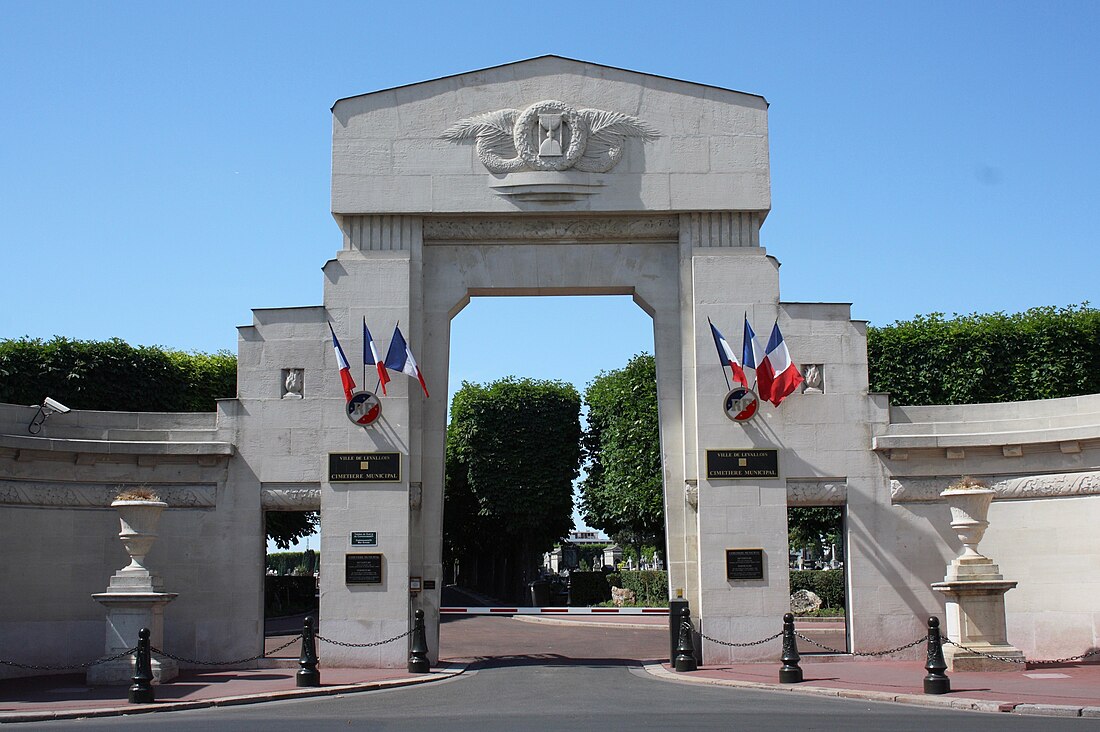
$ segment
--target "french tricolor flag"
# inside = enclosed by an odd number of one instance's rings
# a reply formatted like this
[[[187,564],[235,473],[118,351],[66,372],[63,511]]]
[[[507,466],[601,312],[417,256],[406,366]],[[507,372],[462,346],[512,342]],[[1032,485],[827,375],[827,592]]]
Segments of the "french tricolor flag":
[[[708,323],[710,327],[720,360],[723,366],[729,366],[735,380],[748,389],[748,384],[746,376],[732,348],[708,317]]]
[[[386,369],[386,365],[380,357],[364,317],[363,322],[364,341],[363,354],[364,364],[376,367],[383,395],[386,395],[386,384],[391,380]]]
[[[803,382],[803,378],[798,369],[793,363],[776,320],[767,346],[764,362],[757,371],[759,381],[763,372],[770,372],[770,389],[768,398],[776,407]]]
[[[745,368],[754,368],[756,375],[756,390],[760,398],[766,401],[770,400],[772,383],[772,375],[767,369],[762,367],[765,360],[765,351],[761,348],[753,330],[747,319],[746,312],[744,323],[743,348],[742,362]]]
[[[391,340],[385,361],[384,368],[405,374],[418,380],[424,392],[426,398],[429,396],[425,381],[413,355],[399,328],[396,326]]]
[[[356,386],[350,371],[350,366],[330,322],[329,325],[334,349],[338,363],[340,376],[345,395],[346,401],[350,401]]]

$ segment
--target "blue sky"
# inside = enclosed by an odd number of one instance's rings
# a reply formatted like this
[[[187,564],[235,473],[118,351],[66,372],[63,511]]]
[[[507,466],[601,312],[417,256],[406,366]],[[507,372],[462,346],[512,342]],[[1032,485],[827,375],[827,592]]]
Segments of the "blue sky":
[[[814,3],[760,2],[502,3],[98,3],[76,2],[4,3],[0,48],[0,337],[119,338],[187,350],[236,350],[236,325],[251,323],[251,307],[311,305],[321,302],[321,265],[342,246],[329,212],[330,106],[339,98],[550,53],[764,95],[769,100],[773,205],[761,241],[782,263],[783,300],[852,302],[853,316],[879,325],[929,312],[1013,311],[1097,299],[1096,204],[1100,197],[1098,2],[922,2]],[[455,322],[451,385],[515,373],[584,383],[653,344],[648,321],[626,298],[593,300],[475,301]]]
[[[252,307],[307,305],[321,302],[321,266],[342,244],[328,207],[332,103],[338,98],[549,53],[761,94],[770,101],[773,209],[763,229],[762,242],[781,262],[784,300],[853,302],[853,315],[880,325],[928,312],[1010,311],[1096,299],[1095,202],[1100,199],[1100,147],[1095,138],[1100,111],[1099,3],[581,3],[42,3],[6,3],[0,57],[0,250],[0,336],[107,338],[193,350],[236,349],[236,325],[250,323]],[[463,316],[471,333],[537,332],[535,350],[510,359],[484,359],[486,345],[457,339],[452,381],[488,378],[484,361],[545,367],[572,382],[618,364],[650,342],[613,338],[621,310],[541,300],[528,307],[476,302]]]

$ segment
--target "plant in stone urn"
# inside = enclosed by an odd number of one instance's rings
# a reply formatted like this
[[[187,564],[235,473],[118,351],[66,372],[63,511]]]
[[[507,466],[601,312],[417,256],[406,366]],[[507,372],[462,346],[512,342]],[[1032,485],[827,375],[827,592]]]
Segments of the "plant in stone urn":
[[[130,564],[119,572],[125,574],[138,574],[150,578],[151,574],[144,565],[144,561],[158,535],[156,529],[161,513],[168,505],[151,489],[144,487],[122,489],[110,505],[119,512],[121,524],[119,536],[131,558]]]
[[[987,520],[988,511],[995,492],[982,481],[964,475],[940,494],[950,506],[951,520],[950,525],[959,537],[965,549],[958,559],[987,559],[976,550],[989,524]]]

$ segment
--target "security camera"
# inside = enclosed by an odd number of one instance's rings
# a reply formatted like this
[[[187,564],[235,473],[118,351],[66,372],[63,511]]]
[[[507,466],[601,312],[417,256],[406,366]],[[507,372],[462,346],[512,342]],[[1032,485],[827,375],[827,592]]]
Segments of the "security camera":
[[[28,432],[31,434],[38,434],[41,430],[43,425],[48,417],[54,414],[62,414],[70,412],[72,410],[63,404],[49,397],[45,397],[44,401],[37,408],[36,412],[28,426]]]
[[[43,410],[50,414],[57,413],[65,414],[71,411],[71,409],[59,402],[47,396],[42,405]]]

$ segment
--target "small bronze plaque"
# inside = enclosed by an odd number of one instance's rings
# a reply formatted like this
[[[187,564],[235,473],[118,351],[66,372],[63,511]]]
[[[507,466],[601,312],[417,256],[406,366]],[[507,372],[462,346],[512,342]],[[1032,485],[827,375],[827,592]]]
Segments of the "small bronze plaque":
[[[706,478],[712,480],[779,478],[778,459],[778,449],[707,449],[706,454]]]
[[[436,580],[423,580],[423,586],[425,590],[436,590]]]
[[[381,584],[383,580],[383,554],[345,554],[345,584]]]
[[[726,549],[726,568],[728,580],[764,580],[764,568],[763,549]]]
[[[379,452],[377,453],[329,453],[329,482],[401,482],[401,467],[400,452]]]

